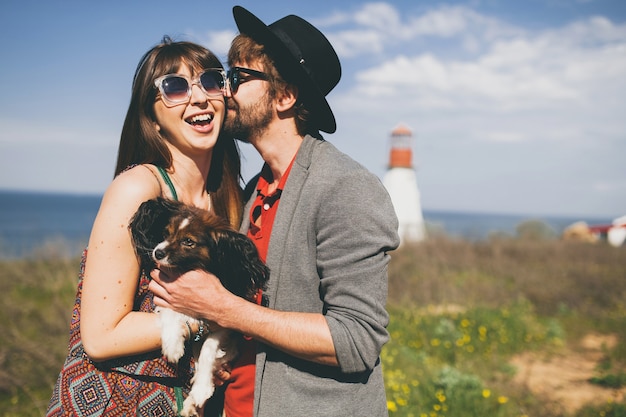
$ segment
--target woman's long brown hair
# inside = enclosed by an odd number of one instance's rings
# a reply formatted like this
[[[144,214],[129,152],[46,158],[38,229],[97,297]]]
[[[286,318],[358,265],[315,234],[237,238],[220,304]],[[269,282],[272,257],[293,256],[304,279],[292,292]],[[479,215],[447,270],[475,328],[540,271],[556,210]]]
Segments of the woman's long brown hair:
[[[172,156],[167,147],[164,139],[155,128],[154,106],[157,92],[153,81],[161,75],[178,72],[184,64],[194,69],[223,68],[218,58],[206,48],[190,42],[174,42],[166,35],[161,43],[155,46],[144,55],[138,64],[133,81],[131,98],[121,134],[115,171],[115,177],[130,166],[138,164],[153,164],[168,169],[172,163]],[[239,229],[242,217],[241,165],[239,150],[234,139],[221,133],[213,150],[211,166],[207,180],[207,191],[211,193],[213,210],[219,215],[225,217],[234,228]]]

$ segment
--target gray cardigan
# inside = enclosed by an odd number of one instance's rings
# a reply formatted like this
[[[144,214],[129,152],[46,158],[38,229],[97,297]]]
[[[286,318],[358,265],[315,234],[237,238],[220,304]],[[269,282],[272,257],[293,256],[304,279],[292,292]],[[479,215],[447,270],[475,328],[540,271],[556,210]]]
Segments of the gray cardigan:
[[[299,359],[262,344],[257,352],[254,415],[258,417],[335,417],[342,416],[375,417],[388,415],[382,372],[379,356],[382,348],[389,338],[386,328],[389,318],[386,310],[388,253],[399,245],[397,218],[387,192],[377,177],[324,140],[306,136],[299,150],[282,193],[271,235],[267,258],[271,273],[267,294],[270,308],[286,311],[323,313],[326,319],[336,348],[339,367],[328,367]],[[249,219],[249,213],[256,194],[255,189],[244,210],[244,219]],[[241,230],[246,233],[249,225],[245,220]]]

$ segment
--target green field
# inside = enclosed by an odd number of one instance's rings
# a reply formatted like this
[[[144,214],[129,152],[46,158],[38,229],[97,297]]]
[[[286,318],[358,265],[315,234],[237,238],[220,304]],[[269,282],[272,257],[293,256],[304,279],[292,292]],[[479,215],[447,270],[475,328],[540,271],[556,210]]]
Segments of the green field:
[[[553,238],[531,237],[524,238],[494,238],[476,243],[436,236],[423,243],[404,246],[393,254],[390,270],[389,299],[391,340],[382,353],[390,417],[463,417],[626,416],[626,248],[614,248],[604,244],[565,243]],[[0,416],[40,416],[44,414],[53,385],[66,353],[68,325],[75,291],[79,259],[65,260],[43,249],[38,256],[23,260],[0,261],[0,289],[3,299],[0,316]],[[579,404],[561,400],[549,388],[539,392],[521,381],[520,358],[532,358],[538,363],[557,364],[569,355],[583,354],[585,346],[580,342],[590,335],[615,342],[601,345],[595,353],[591,375],[570,389],[594,394],[592,398]]]

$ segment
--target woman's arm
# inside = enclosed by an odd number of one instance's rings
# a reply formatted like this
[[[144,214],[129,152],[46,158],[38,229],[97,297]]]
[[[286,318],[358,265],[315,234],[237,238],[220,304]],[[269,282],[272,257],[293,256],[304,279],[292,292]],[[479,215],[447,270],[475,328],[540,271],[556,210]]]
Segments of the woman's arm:
[[[91,232],[84,276],[81,306],[81,332],[85,350],[92,360],[99,361],[152,351],[160,348],[160,332],[157,314],[132,311],[139,278],[140,268],[128,228],[129,221],[142,202],[160,195],[159,184],[146,168],[136,167],[115,178],[105,193]]]

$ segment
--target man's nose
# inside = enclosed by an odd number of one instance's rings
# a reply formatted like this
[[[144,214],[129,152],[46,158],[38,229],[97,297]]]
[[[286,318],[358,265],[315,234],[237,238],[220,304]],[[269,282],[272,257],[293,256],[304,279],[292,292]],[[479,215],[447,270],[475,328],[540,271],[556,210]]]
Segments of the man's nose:
[[[230,82],[231,81],[227,79],[225,83],[224,92],[224,96],[227,97],[232,97],[233,95],[231,88]]]

